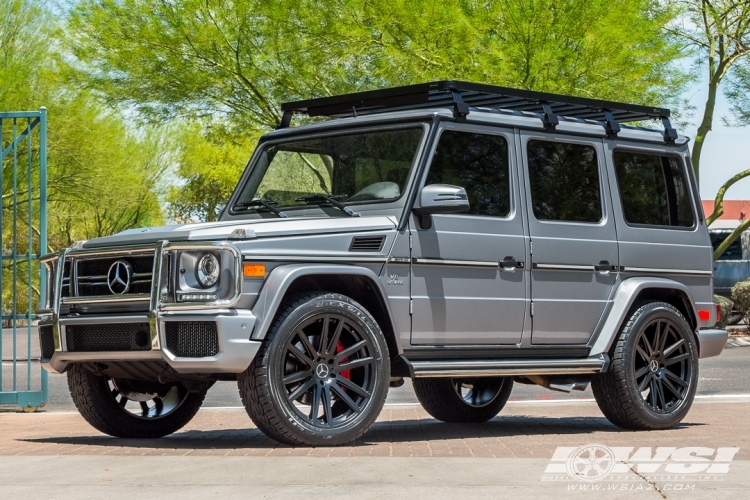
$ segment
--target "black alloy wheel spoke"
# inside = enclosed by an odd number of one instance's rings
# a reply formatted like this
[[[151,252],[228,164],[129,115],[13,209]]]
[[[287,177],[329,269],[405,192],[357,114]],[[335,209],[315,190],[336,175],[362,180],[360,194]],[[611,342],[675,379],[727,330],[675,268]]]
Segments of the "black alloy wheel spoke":
[[[349,357],[354,354],[361,350],[361,349],[369,343],[365,340],[360,340],[353,345],[347,348],[336,354],[334,359],[338,362]]]
[[[645,391],[647,385],[649,385],[653,376],[649,373],[648,373],[641,382],[638,388],[638,391],[641,392]]]
[[[678,390],[667,377],[662,377],[661,380],[662,384],[662,388],[666,387],[671,392],[678,398],[681,398],[681,394]]]
[[[128,398],[123,395],[121,395],[119,403],[120,407],[124,408],[126,405],[128,401]]]
[[[325,355],[329,356],[335,353],[336,348],[338,344],[341,334],[345,324],[345,322],[343,319],[339,318],[337,326],[335,331],[329,343],[325,352]]]
[[[339,365],[339,370],[341,371],[350,370],[356,368],[374,363],[374,358],[370,357],[365,357],[357,359]]]
[[[667,358],[675,351],[681,346],[684,344],[684,339],[680,339],[669,347],[664,350],[662,355],[666,358]]]
[[[295,345],[289,345],[288,351],[299,360],[307,365],[311,368],[313,368],[315,364],[313,360],[305,354]]]
[[[336,395],[350,407],[354,412],[359,413],[361,409],[338,385],[334,384],[330,386],[332,391],[336,393]]]
[[[320,337],[319,343],[319,347],[316,354],[326,355],[328,348],[328,334],[330,323],[330,316],[326,315],[323,319],[323,324]]]
[[[668,378],[677,383],[684,388],[688,388],[688,383],[680,378],[669,370],[665,370],[664,375]]]
[[[304,331],[300,331],[297,336],[301,341],[310,358],[313,358],[317,357],[318,351],[313,347]],[[313,360],[311,359],[310,362],[313,363]]]
[[[298,387],[291,393],[287,395],[287,399],[291,402],[298,400],[301,396],[305,394],[314,384],[315,386],[315,381],[311,378],[302,384]]]
[[[674,364],[682,361],[689,358],[689,353],[685,352],[676,356],[666,359],[664,365],[666,366],[670,366]]]
[[[283,380],[283,385],[287,385],[307,379],[312,377],[313,373],[312,369],[300,371],[287,376]]]
[[[669,334],[672,330],[672,328],[668,323],[664,322],[665,327],[659,344],[657,347],[657,352],[664,353],[666,345],[667,340],[669,336]]]
[[[370,392],[359,386],[350,380],[340,376],[336,376],[336,382],[340,385],[347,389],[351,390],[360,396],[366,398],[370,396]]]
[[[638,353],[647,364],[651,358],[651,354],[647,353],[643,349],[640,345],[636,345],[636,349]],[[646,343],[645,339],[643,343]]]
[[[322,394],[321,386],[318,384],[313,384],[313,391],[311,407],[309,418],[313,423],[317,423],[320,406],[320,402]]]
[[[326,385],[322,387],[324,412],[327,427],[331,427],[333,423],[332,408],[332,400],[330,388],[332,386]]]
[[[636,371],[635,376],[636,380],[639,379],[645,375],[649,372],[649,366],[647,365],[640,368],[640,369]]]

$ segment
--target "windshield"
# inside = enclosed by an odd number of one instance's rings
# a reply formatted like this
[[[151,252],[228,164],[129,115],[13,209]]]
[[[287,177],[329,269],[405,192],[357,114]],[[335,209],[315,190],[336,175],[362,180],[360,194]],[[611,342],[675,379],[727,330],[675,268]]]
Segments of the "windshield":
[[[271,207],[276,208],[315,205],[338,206],[352,204],[391,201],[398,199],[404,191],[409,171],[415,157],[423,131],[422,127],[364,132],[324,137],[269,146],[264,149],[233,207],[234,211],[269,211]]]

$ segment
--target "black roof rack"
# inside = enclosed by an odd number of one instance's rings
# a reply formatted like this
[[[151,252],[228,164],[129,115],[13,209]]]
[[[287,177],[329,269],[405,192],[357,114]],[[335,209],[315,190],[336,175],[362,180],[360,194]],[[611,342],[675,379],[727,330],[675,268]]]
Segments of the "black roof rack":
[[[463,120],[470,112],[470,107],[495,108],[530,112],[542,114],[545,128],[552,131],[559,123],[558,116],[599,121],[603,124],[608,136],[613,137],[620,131],[619,123],[659,119],[665,127],[664,135],[666,143],[673,143],[678,135],[669,122],[670,109],[517,89],[458,81],[438,81],[427,83],[284,103],[280,106],[284,116],[278,128],[289,127],[293,113],[311,116],[347,117],[392,111],[444,107],[452,108],[456,119]]]

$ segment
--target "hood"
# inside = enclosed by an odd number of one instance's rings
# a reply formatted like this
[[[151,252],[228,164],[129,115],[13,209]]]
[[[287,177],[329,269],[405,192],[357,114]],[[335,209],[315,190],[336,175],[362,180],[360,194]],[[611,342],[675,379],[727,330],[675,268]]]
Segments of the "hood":
[[[182,241],[216,241],[227,240],[232,232],[238,229],[244,229],[248,239],[259,238],[324,234],[348,232],[375,231],[394,229],[397,225],[396,218],[384,216],[367,216],[361,217],[265,219],[253,220],[215,222],[165,226],[127,230],[111,236],[96,238],[87,241],[82,247],[87,248],[96,248],[148,244],[163,240],[175,242]]]

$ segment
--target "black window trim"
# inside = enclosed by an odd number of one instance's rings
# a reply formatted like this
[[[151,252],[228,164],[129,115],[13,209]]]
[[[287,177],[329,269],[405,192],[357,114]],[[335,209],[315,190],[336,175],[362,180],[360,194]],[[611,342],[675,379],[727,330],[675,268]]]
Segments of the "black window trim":
[[[611,161],[617,193],[618,200],[620,204],[623,222],[629,227],[636,229],[673,230],[691,232],[696,230],[699,226],[694,197],[695,193],[693,188],[686,186],[688,195],[691,201],[690,205],[693,217],[693,226],[658,225],[629,223],[626,219],[620,191],[620,187],[614,155],[618,152],[627,152],[637,154],[645,154],[662,158],[667,157],[674,158],[678,161],[678,165],[682,172],[686,182],[692,186],[692,178],[687,171],[687,165],[680,153],[672,153],[648,149],[643,149],[627,147],[616,147],[610,150]],[[671,196],[674,192],[674,185],[666,187]]]
[[[541,224],[557,224],[580,225],[588,227],[593,227],[597,226],[604,227],[608,223],[609,215],[606,208],[604,184],[608,181],[608,175],[606,171],[606,162],[602,163],[606,152],[601,139],[597,140],[588,140],[576,137],[569,141],[567,135],[564,135],[562,139],[554,138],[540,134],[521,136],[522,142],[521,146],[525,155],[521,167],[527,180],[529,203],[528,211],[530,216],[534,217],[535,221]],[[595,222],[587,221],[571,221],[555,219],[539,219],[534,212],[533,207],[533,196],[531,192],[531,182],[528,167],[528,143],[533,140],[570,144],[593,147],[597,156],[597,169],[599,180],[601,219]],[[601,150],[602,154],[596,149],[596,144],[602,145]]]
[[[453,131],[465,133],[472,133],[486,135],[503,136],[507,142],[508,150],[509,199],[509,210],[508,215],[503,217],[490,215],[461,213],[439,215],[437,214],[432,216],[458,216],[464,218],[480,218],[498,221],[510,221],[515,220],[517,212],[516,199],[514,192],[517,180],[514,176],[514,168],[517,161],[515,150],[515,130],[511,127],[505,127],[483,124],[471,124],[447,121],[439,123],[433,145],[425,159],[425,167],[422,173],[416,190],[417,196],[425,186],[435,153],[440,143],[440,138],[445,131]]]

